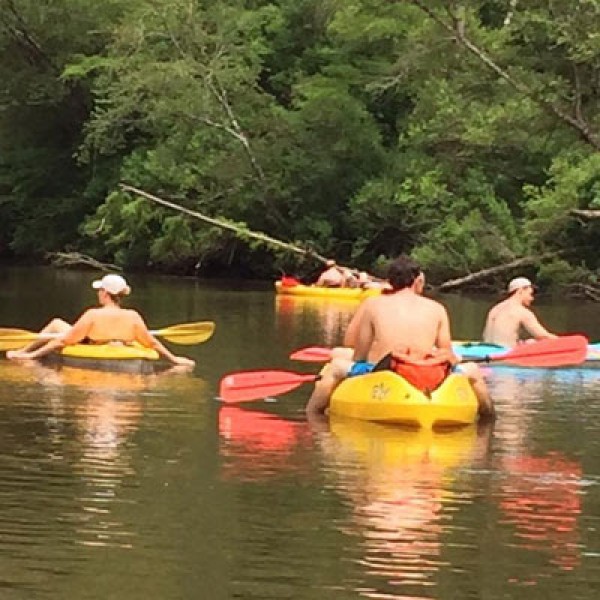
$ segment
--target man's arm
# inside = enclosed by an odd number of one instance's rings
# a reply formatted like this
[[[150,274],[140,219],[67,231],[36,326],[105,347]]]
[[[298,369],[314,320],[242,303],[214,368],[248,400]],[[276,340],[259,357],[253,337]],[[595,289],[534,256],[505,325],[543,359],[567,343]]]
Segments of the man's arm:
[[[435,354],[438,356],[442,356],[454,365],[460,361],[454,353],[452,349],[452,342],[450,324],[448,314],[444,306],[440,305],[440,310],[438,332],[436,342],[436,350]]]
[[[354,340],[354,350],[353,361],[363,361],[367,360],[373,342],[374,336],[373,322],[371,317],[370,306],[367,301],[361,315],[359,317]]]
[[[526,331],[535,339],[557,338],[557,336],[549,331],[541,325],[534,313],[530,310],[524,308],[521,324]]]
[[[354,347],[356,343],[356,339],[358,334],[358,330],[361,319],[369,300],[367,300],[359,305],[359,307],[354,314],[346,330],[344,338],[344,346],[349,347]]]

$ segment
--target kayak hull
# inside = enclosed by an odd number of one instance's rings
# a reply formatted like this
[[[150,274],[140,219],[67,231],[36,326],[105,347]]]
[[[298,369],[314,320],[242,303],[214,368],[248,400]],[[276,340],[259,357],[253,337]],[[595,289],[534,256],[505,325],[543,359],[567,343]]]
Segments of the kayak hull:
[[[381,294],[381,289],[343,288],[331,288],[316,286],[309,286],[301,284],[291,286],[283,285],[281,281],[275,282],[276,294],[302,297],[308,297],[328,299],[362,300],[372,296],[376,296]]]
[[[347,378],[338,386],[332,395],[329,409],[332,414],[381,423],[397,424],[415,427],[430,428],[471,424],[476,421],[478,410],[477,398],[466,376],[458,373],[452,374],[429,397],[392,371],[378,371],[373,373]]]
[[[161,360],[160,356],[156,350],[144,347],[138,344],[127,345],[111,344],[77,344],[67,346],[60,351],[47,356],[47,361],[57,364],[71,367],[116,372],[145,373],[152,373],[166,368],[167,364]]]

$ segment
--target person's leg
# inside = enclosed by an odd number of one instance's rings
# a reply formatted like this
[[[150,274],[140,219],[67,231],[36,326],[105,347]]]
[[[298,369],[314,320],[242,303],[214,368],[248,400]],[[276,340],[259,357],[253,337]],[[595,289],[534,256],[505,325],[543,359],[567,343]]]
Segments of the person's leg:
[[[331,361],[338,359],[344,359],[350,361],[352,360],[354,349],[349,347],[343,346],[339,346],[333,348],[331,352]]]
[[[71,325],[67,322],[59,318],[55,318],[46,325],[39,333],[39,338],[33,341],[24,347],[16,351],[9,351],[6,356],[10,359],[23,359],[36,358],[36,356],[31,356],[32,353],[41,348],[46,346],[49,342],[48,336],[55,334],[65,334],[71,329]],[[51,352],[58,346],[53,344],[44,354]],[[51,339],[50,341],[55,341]]]
[[[352,361],[343,358],[339,358],[332,361],[327,367],[320,380],[316,382],[315,387],[305,409],[307,413],[324,413],[328,407],[331,394],[337,385],[347,376],[348,372],[352,365]]]
[[[482,373],[478,366],[474,363],[462,363],[459,370],[466,375],[477,397],[479,405],[478,411],[481,418],[489,419],[495,417],[495,410],[493,402],[490,396],[488,388]]]
[[[5,354],[7,358],[13,360],[30,360],[40,358],[49,354],[63,347],[62,340],[59,338],[48,341],[42,346],[30,351],[21,350],[15,351],[9,351]]]

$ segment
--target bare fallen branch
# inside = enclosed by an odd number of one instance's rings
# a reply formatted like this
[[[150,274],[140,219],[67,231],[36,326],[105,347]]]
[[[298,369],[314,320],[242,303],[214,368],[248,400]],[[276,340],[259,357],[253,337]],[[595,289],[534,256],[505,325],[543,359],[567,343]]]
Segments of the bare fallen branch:
[[[121,267],[110,263],[103,263],[87,255],[76,252],[54,252],[46,254],[53,266],[60,267],[84,266],[105,272],[109,272],[122,271]]]
[[[588,220],[600,219],[600,210],[588,209],[571,209],[570,214]]]
[[[259,241],[267,245],[286,250],[299,254],[312,257],[324,264],[328,261],[326,258],[310,249],[300,247],[290,243],[281,241],[259,232],[254,232],[246,228],[236,225],[229,221],[220,220],[189,209],[171,201],[165,200],[149,193],[124,183],[119,184],[123,190],[145,198],[161,205],[178,211],[203,221],[207,223],[232,232],[243,238],[251,238]]]
[[[595,302],[600,302],[600,287],[588,284],[578,283],[573,284],[569,285],[569,290],[573,291],[576,295],[582,295]]]
[[[475,283],[480,282],[489,278],[503,273],[519,267],[527,266],[539,263],[546,259],[557,256],[560,253],[552,252],[537,256],[529,256],[516,259],[511,262],[481,270],[456,279],[448,280],[439,285],[437,289],[441,291],[446,291],[460,288]]]

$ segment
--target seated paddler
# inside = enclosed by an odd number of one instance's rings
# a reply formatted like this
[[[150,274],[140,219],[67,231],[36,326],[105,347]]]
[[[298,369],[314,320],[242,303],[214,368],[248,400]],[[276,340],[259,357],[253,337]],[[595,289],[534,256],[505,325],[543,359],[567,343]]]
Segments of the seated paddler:
[[[150,333],[141,315],[137,311],[121,307],[123,299],[132,291],[124,278],[117,274],[109,274],[91,284],[96,291],[99,306],[85,311],[73,325],[59,318],[55,318],[39,332],[39,338],[22,349],[7,352],[7,358],[14,360],[36,359],[60,350],[65,346],[77,344],[127,344],[136,342],[145,347],[155,349],[161,357],[176,365],[193,366],[195,362],[189,358],[174,355],[158,340]]]
[[[422,370],[415,383],[421,389],[435,387],[441,383],[451,368],[459,362],[452,350],[450,327],[448,313],[442,304],[432,299],[424,297],[425,277],[419,265],[409,257],[402,255],[390,264],[388,275],[391,291],[382,295],[369,298],[362,303],[350,322],[345,338],[345,343],[354,348],[351,358],[347,349],[335,351],[331,362],[316,385],[305,410],[310,413],[320,413],[326,411],[332,391],[344,378],[371,372],[384,357],[392,358],[389,366],[409,380],[415,384],[407,373]],[[494,409],[481,370],[473,363],[462,363],[458,368],[467,375],[478,399],[480,415],[494,415]],[[401,367],[409,363],[410,368]]]

